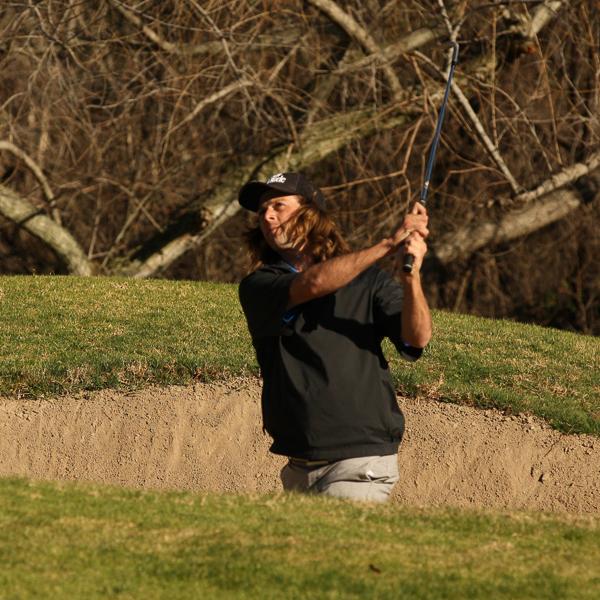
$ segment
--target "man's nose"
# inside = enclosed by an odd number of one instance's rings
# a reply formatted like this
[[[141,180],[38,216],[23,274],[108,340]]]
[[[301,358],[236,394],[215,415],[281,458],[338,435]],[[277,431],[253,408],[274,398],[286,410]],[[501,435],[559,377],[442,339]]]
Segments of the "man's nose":
[[[273,222],[275,218],[275,212],[271,207],[267,207],[263,213],[263,217],[266,222]]]

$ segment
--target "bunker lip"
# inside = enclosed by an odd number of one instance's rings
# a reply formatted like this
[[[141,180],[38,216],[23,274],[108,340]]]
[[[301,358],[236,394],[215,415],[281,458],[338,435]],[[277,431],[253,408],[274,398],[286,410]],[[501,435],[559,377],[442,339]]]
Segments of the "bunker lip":
[[[91,481],[134,488],[175,489],[223,493],[264,493],[280,490],[279,472],[286,459],[268,453],[269,438],[263,434],[260,419],[260,381],[252,378],[182,387],[150,387],[131,394],[108,390],[86,394],[32,401],[0,398],[0,476],[19,475],[35,479]],[[590,435],[562,435],[537,418],[526,416],[507,416],[495,410],[483,410],[432,401],[397,398],[407,420],[407,432],[399,453],[401,479],[392,496],[393,502],[410,505],[463,507],[592,513],[600,512],[600,439]]]

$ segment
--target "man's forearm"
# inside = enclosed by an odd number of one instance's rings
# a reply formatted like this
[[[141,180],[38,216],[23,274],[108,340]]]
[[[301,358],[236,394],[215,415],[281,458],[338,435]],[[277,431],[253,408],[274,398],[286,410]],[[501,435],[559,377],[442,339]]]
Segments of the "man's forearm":
[[[366,249],[340,256],[312,265],[298,275],[291,284],[290,291],[290,300],[288,306],[291,307],[334,292],[348,284],[361,273],[386,255],[393,248],[393,244],[389,239],[385,239],[380,242]]]
[[[405,343],[418,348],[422,348],[426,346],[431,339],[432,331],[432,325],[431,316],[428,305],[421,286],[420,273],[415,273],[405,278],[404,289],[404,295],[402,313],[402,338]]]

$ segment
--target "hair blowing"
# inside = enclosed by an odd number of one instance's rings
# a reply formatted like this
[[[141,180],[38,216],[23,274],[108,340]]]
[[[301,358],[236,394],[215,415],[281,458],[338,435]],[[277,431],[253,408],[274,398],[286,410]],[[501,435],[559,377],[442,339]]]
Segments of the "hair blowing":
[[[320,262],[342,254],[348,253],[350,249],[333,220],[323,211],[318,207],[312,204],[303,204],[282,227],[291,247],[302,252],[309,252],[314,262]],[[247,231],[246,238],[250,253],[253,270],[265,264],[275,262],[280,258],[278,254],[268,246],[258,224]]]

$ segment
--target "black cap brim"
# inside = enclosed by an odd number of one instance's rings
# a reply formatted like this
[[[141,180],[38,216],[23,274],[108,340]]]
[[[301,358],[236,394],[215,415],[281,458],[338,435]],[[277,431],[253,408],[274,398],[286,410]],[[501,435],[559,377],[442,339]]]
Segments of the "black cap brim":
[[[239,193],[238,200],[241,206],[251,211],[256,212],[258,211],[260,200],[263,195],[268,192],[281,192],[282,195],[293,194],[287,187],[282,185],[280,186],[274,182],[270,184],[258,181],[252,181],[245,184],[241,189]]]

